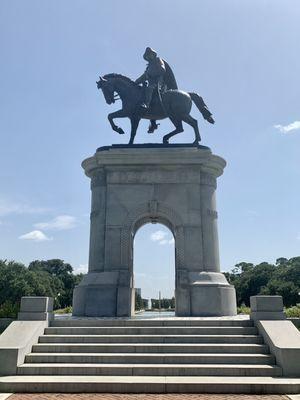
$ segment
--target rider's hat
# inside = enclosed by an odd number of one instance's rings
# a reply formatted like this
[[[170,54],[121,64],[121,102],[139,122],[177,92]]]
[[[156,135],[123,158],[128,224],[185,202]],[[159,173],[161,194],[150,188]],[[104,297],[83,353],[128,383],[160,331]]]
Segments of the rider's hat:
[[[153,56],[157,56],[157,55],[156,51],[149,47],[147,47],[143,56],[144,59],[147,60],[148,56],[155,55]]]

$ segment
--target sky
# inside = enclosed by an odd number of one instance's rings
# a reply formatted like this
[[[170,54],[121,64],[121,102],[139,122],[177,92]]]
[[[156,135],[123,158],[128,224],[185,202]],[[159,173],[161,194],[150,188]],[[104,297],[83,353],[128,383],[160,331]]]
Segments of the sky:
[[[77,273],[87,271],[88,254],[90,199],[89,182],[81,167],[82,160],[92,155],[99,146],[129,142],[128,120],[117,121],[128,133],[121,136],[111,130],[106,117],[108,113],[117,110],[119,103],[109,107],[96,87],[97,76],[112,72],[122,73],[134,79],[144,71],[145,63],[142,57],[145,47],[150,46],[172,66],[180,89],[201,93],[216,121],[214,127],[203,120],[196,108],[191,113],[198,120],[203,143],[228,161],[223,176],[218,179],[217,205],[218,209],[221,268],[225,272],[241,261],[257,263],[264,261],[274,262],[277,258],[300,256],[300,2],[296,0],[112,0],[105,2],[98,0],[1,0],[0,5],[0,224],[0,258],[28,263],[36,259],[60,258],[71,264]],[[146,225],[138,231],[135,240],[134,265],[136,286],[142,288],[145,297],[155,296],[160,288],[165,296],[170,296],[174,289],[174,245],[170,231],[162,225]],[[165,119],[150,140],[161,142],[162,136],[171,130],[171,124]],[[185,125],[185,131],[173,139],[173,143],[190,143],[193,139],[192,129]],[[136,138],[137,143],[149,143],[146,121],[140,125]],[[165,277],[158,282],[158,273]]]

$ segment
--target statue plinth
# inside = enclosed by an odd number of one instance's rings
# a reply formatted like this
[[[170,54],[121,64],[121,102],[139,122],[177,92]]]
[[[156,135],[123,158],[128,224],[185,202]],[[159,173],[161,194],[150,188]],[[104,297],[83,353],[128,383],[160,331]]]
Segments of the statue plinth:
[[[90,238],[89,269],[88,273],[74,290],[73,303],[73,315],[82,316],[131,316],[134,312],[133,242],[136,231],[143,225],[149,222],[165,224],[172,232],[175,239],[175,282],[176,316],[228,316],[236,314],[235,290],[220,271],[219,258],[216,203],[215,198],[217,177],[221,175],[226,164],[222,158],[213,154],[209,148],[202,146],[180,145],[142,145],[124,146],[118,145],[98,149],[94,156],[83,161],[82,165],[86,174],[91,180],[92,200]]]

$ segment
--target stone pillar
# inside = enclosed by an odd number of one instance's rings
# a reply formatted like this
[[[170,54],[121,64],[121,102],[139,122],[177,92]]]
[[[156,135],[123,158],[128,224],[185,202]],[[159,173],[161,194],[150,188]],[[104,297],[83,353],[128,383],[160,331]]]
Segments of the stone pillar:
[[[201,172],[200,180],[201,202],[202,237],[203,259],[203,270],[207,272],[220,272],[219,251],[217,224],[218,215],[216,209],[216,177],[206,172]]]
[[[91,180],[91,199],[90,230],[89,259],[88,273],[74,290],[73,297],[73,316],[100,316],[98,315],[109,316],[115,312],[115,298],[117,294],[115,287],[110,287],[110,284],[115,283],[118,279],[117,274],[105,273],[105,254],[106,226],[105,222],[106,218],[106,204],[107,190],[105,169],[100,167],[92,170],[88,175]],[[106,302],[108,299],[108,305]]]
[[[90,221],[90,234],[89,257],[89,272],[100,272],[104,270],[105,256],[105,221],[106,199],[106,178],[104,169],[100,169],[91,176],[91,189],[92,195]]]
[[[220,169],[218,172],[211,163],[203,163],[200,172],[200,195],[201,233],[201,242],[199,246],[199,250],[202,256],[197,268],[190,272],[188,280],[189,285],[185,285],[185,294],[189,288],[189,300],[184,302],[190,304],[190,310],[180,309],[177,315],[186,316],[215,316],[236,315],[236,296],[234,287],[228,283],[225,277],[220,271],[218,232],[217,222],[218,214],[216,208],[216,192],[217,184],[216,179],[220,174]]]
[[[132,306],[133,290],[130,280],[130,275],[128,271],[123,271],[120,262],[120,227],[107,226],[107,180],[105,168],[100,167],[90,170],[87,174],[91,180],[91,203],[90,226],[89,261],[88,273],[74,290],[73,297],[73,316],[127,316],[131,315]]]

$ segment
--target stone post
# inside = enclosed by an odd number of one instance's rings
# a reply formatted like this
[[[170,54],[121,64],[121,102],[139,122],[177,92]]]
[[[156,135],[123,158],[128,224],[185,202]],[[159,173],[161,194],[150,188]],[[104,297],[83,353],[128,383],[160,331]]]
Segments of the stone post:
[[[271,296],[265,295],[259,295],[255,296],[250,296],[250,306],[251,308],[250,319],[254,321],[263,320],[282,320],[286,319],[284,312],[283,304],[283,300],[282,296],[276,295]]]
[[[21,298],[20,312],[18,314],[18,321],[49,321],[54,319],[53,309],[54,299],[50,297],[26,296]]]

